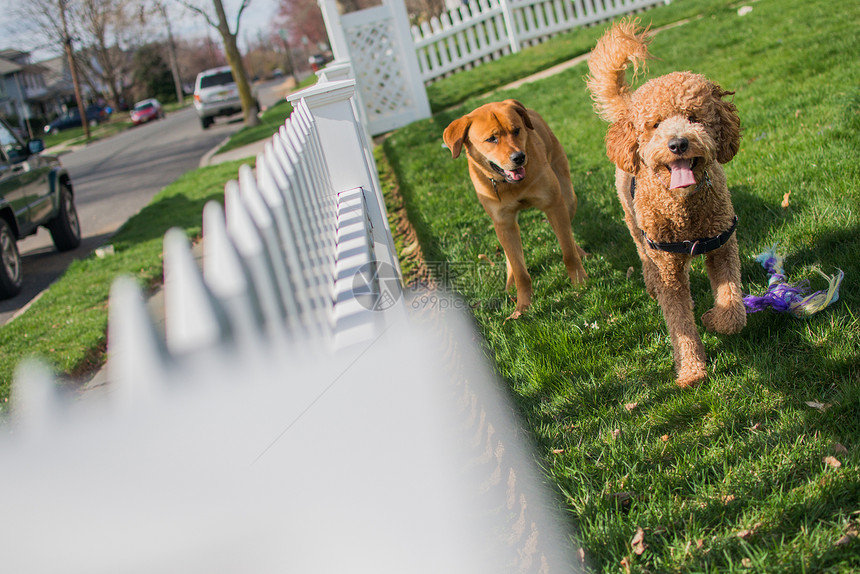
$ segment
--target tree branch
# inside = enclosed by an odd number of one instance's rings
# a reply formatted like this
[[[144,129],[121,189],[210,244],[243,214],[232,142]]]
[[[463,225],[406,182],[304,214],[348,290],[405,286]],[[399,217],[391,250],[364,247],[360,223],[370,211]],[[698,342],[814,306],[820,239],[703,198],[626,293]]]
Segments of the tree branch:
[[[184,6],[190,10],[204,17],[204,18],[209,25],[217,30],[219,29],[218,24],[214,22],[206,12],[200,8],[187,2],[183,0],[177,0],[180,4]]]
[[[242,15],[244,11],[250,4],[252,0],[243,0],[243,1],[239,9],[236,17],[235,34],[238,38],[240,26],[240,22]]]

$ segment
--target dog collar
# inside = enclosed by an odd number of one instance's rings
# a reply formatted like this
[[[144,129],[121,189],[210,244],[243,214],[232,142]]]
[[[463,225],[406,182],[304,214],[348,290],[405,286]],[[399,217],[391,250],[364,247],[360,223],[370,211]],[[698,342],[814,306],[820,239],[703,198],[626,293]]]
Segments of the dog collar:
[[[714,250],[720,247],[726,243],[735,231],[739,218],[735,216],[732,221],[730,228],[718,236],[690,241],[658,243],[652,240],[642,231],[643,238],[650,248],[673,253],[686,253],[694,256],[706,253]]]
[[[497,182],[496,180],[492,178],[488,178],[491,182],[495,193],[499,202],[501,202],[501,201],[500,195],[497,188]]]
[[[738,217],[734,216],[732,223],[729,229],[717,236],[701,239],[691,240],[687,240],[680,242],[656,242],[649,238],[644,230],[640,230],[644,240],[650,248],[667,252],[689,254],[694,256],[706,253],[714,250],[722,246],[730,239],[736,228],[738,221]],[[697,186],[696,191],[698,192],[704,184],[710,187],[711,183],[708,173],[704,171],[702,180]],[[631,199],[635,198],[635,177],[631,178],[630,191]]]

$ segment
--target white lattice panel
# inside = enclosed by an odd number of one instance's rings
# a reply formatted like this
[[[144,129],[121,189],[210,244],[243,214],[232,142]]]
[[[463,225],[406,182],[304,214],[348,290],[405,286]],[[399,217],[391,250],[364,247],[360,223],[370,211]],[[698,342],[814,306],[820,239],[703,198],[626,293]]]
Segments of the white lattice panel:
[[[341,16],[341,22],[361,101],[366,113],[368,131],[373,135],[392,130],[429,115],[429,107],[420,74],[405,15],[398,12],[403,7],[386,2],[380,6]]]
[[[401,49],[398,45],[391,18],[346,30],[352,61],[356,71],[356,79],[367,114],[368,122],[372,124],[371,132],[378,131],[375,127],[411,111],[414,105],[405,75],[401,55]]]

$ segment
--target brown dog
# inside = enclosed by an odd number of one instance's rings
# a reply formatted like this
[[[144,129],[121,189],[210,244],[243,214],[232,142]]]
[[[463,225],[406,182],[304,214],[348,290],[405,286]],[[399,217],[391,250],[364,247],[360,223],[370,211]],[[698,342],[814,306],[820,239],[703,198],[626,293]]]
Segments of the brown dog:
[[[517,216],[519,211],[534,206],[545,213],[559,241],[565,266],[572,283],[579,283],[588,279],[580,258],[586,253],[578,247],[572,235],[571,222],[576,210],[577,201],[571,183],[567,158],[561,144],[537,112],[527,109],[515,99],[483,105],[451,123],[444,131],[443,138],[455,159],[465,147],[471,179],[481,204],[493,222],[496,233],[506,256],[507,275],[506,290],[515,284],[517,292],[516,318],[530,305],[533,291],[531,280],[526,267]]]
[[[647,81],[632,94],[624,73],[630,62],[636,67],[648,57],[646,33],[639,29],[634,19],[615,24],[600,40],[589,58],[590,77],[588,81],[599,114],[611,123],[606,137],[607,155],[616,166],[616,187],[630,232],[636,244],[648,293],[658,300],[672,339],[678,384],[685,387],[706,378],[705,351],[695,324],[689,279],[691,258],[705,253],[705,264],[715,298],[715,306],[701,317],[707,330],[726,334],[739,332],[747,322],[742,297],[739,256],[735,229],[737,222],[722,165],[732,159],[740,147],[740,123],[735,106],[722,98],[731,94],[699,74],[678,71]]]

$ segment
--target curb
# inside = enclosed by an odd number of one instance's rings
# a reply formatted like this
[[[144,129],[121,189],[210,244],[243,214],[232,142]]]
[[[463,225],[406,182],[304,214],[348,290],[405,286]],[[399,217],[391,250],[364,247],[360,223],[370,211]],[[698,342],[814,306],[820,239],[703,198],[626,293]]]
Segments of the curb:
[[[205,167],[209,165],[212,157],[216,154],[218,150],[228,142],[230,138],[227,137],[210,150],[201,158],[199,163],[199,167]]]

